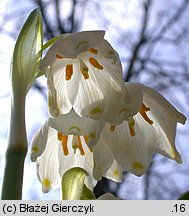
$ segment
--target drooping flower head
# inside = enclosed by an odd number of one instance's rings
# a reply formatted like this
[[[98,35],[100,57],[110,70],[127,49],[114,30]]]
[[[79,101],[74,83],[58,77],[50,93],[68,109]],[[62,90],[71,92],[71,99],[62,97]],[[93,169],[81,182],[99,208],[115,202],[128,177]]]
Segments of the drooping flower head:
[[[48,80],[49,98],[49,112],[52,117],[56,117],[62,114],[69,113],[72,107],[76,113],[82,117],[96,119],[103,118],[108,122],[117,124],[128,118],[131,114],[128,105],[130,98],[127,89],[125,88],[122,76],[122,69],[119,57],[116,51],[112,47],[104,38],[105,31],[87,31],[70,34],[65,34],[52,45],[42,61],[40,68],[46,75]],[[112,115],[112,105],[114,102],[114,115]],[[132,112],[137,112],[137,109],[132,109]],[[122,101],[120,106],[120,101]]]
[[[160,94],[150,88],[140,84],[126,83],[126,87],[131,97],[142,94],[142,102],[140,95],[137,100],[130,103],[138,107],[138,113],[122,123],[118,125],[106,123],[102,120],[98,120],[86,119],[77,115],[73,109],[67,114],[54,118],[50,118],[40,130],[36,134],[33,140],[32,145],[31,157],[32,161],[37,161],[37,170],[39,179],[42,184],[44,192],[48,192],[52,188],[56,186],[60,186],[59,182],[62,175],[69,169],[75,166],[83,167],[89,174],[85,183],[88,187],[92,189],[97,181],[94,180],[100,180],[103,176],[117,181],[121,181],[123,171],[128,171],[138,176],[144,174],[148,168],[153,155],[157,153],[181,163],[181,157],[175,146],[176,127],[178,122],[184,124],[186,119],[184,115],[179,112]]]
[[[37,174],[38,178],[42,185],[42,191],[45,193],[49,192],[52,188],[56,188],[60,186],[61,179],[65,172],[70,169],[74,167],[80,167],[86,170],[89,175],[85,180],[85,184],[88,188],[92,190],[96,184],[96,181],[93,176],[93,169],[94,165],[93,158],[93,149],[90,145],[94,145],[99,141],[100,131],[104,125],[100,120],[94,120],[88,119],[88,120],[78,116],[73,110],[68,114],[62,115],[61,117],[53,118],[48,119],[40,130],[37,131],[32,142],[32,146],[31,153],[30,157],[33,162],[36,161],[37,167]],[[109,169],[104,175],[104,177],[110,178],[120,182],[122,175],[122,171],[118,169],[118,165],[115,160]],[[119,170],[119,172],[114,173],[114,169]],[[62,121],[65,124],[61,124]]]
[[[175,146],[176,127],[178,122],[184,124],[186,120],[185,116],[174,108],[163,96],[151,88],[140,84],[126,83],[127,88],[131,94],[134,92],[143,92],[143,100],[137,114],[125,121],[119,125],[114,125],[106,124],[101,134],[101,136],[97,144],[94,148],[94,156],[95,165],[93,173],[95,179],[99,180],[109,168],[115,159],[123,171],[127,171],[139,176],[143,175],[147,171],[153,155],[157,153],[174,160],[179,163],[183,163],[181,157]]]

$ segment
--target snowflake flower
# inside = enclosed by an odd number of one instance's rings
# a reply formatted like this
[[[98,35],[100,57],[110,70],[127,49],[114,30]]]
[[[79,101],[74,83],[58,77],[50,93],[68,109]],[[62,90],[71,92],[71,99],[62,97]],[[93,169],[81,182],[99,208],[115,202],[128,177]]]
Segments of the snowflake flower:
[[[75,166],[83,167],[89,174],[85,183],[91,190],[96,183],[96,180],[100,180],[103,176],[118,181],[122,181],[122,172],[127,171],[139,176],[145,173],[149,166],[151,160],[154,153],[158,153],[163,155],[180,163],[182,162],[180,155],[175,146],[176,127],[178,122],[184,124],[186,119],[184,115],[177,111],[161,94],[150,88],[140,84],[126,83],[125,87],[128,91],[132,98],[129,109],[133,107],[138,107],[138,113],[122,123],[118,125],[109,124],[103,120],[86,119],[78,115],[73,109],[68,113],[55,118],[50,118],[40,130],[36,133],[32,143],[31,160],[37,162],[37,171],[39,179],[42,184],[44,192],[48,192],[50,189],[60,185],[61,176],[69,169]],[[121,106],[121,102],[117,107]]]
[[[163,96],[154,90],[143,85],[131,83],[125,85],[129,91],[133,88],[135,88],[135,92],[143,92],[143,101],[137,114],[126,121],[119,125],[114,125],[106,124],[101,134],[101,136],[98,142],[94,147],[94,158],[95,166],[93,172],[95,179],[99,180],[107,171],[113,162],[115,159],[123,171],[128,171],[138,176],[144,174],[148,168],[151,160],[154,153],[158,153],[163,155],[180,163],[182,163],[182,159],[175,146],[176,127],[178,122],[184,124],[186,120],[186,117],[175,109]]]
[[[56,118],[49,118],[41,129],[37,131],[32,142],[32,146],[31,153],[30,157],[32,161],[36,161],[37,165],[37,174],[40,181],[42,185],[42,189],[44,193],[48,192],[51,188],[55,188],[60,187],[60,182],[63,175],[67,170],[73,167],[80,167],[86,170],[89,174],[85,181],[86,186],[92,190],[96,183],[96,180],[93,178],[92,173],[94,165],[93,164],[93,150],[91,146],[95,145],[98,141],[100,134],[104,125],[104,120],[99,120],[85,119],[77,115],[73,109],[69,113]],[[105,177],[117,180],[121,179],[122,172],[114,177],[112,177],[113,170],[118,166],[116,162],[114,162],[107,173],[104,175]]]
[[[42,61],[40,68],[46,74],[47,78],[49,93],[49,112],[52,117],[56,117],[62,114],[69,113],[71,109],[74,109],[77,114],[86,118],[98,119],[103,118],[108,122],[118,124],[132,116],[128,109],[128,104],[131,99],[125,86],[122,76],[122,69],[119,57],[116,51],[112,47],[104,38],[105,31],[84,31],[86,32],[81,32],[64,35],[53,44]],[[114,113],[112,116],[111,108],[114,102]],[[121,106],[116,106],[120,101],[122,101]],[[137,109],[132,109],[132,112],[137,112]]]

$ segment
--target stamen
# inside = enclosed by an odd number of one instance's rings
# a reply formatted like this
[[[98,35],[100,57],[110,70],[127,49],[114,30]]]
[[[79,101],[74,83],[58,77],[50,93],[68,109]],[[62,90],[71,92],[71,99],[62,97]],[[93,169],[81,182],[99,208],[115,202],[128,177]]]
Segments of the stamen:
[[[91,57],[90,59],[89,57],[89,61],[92,65],[93,66],[99,70],[103,70],[103,66],[99,64],[99,63],[95,58]]]
[[[80,150],[80,154],[83,155],[85,154],[83,149],[81,139],[79,135],[78,138],[78,149]]]
[[[71,64],[67,64],[66,67],[66,78],[65,76],[66,80],[70,80],[73,74],[73,65]]]
[[[151,110],[150,109],[149,107],[148,107],[143,103],[142,104],[142,109],[146,111],[146,112]]]
[[[153,121],[147,116],[146,112],[150,111],[150,108],[144,105],[146,104],[142,103],[142,105],[139,111],[139,112],[146,122],[148,122],[151,126],[153,123]]]
[[[133,118],[129,118],[128,122],[127,120],[130,132],[130,134],[132,137],[135,136],[135,127],[134,129],[135,122]]]
[[[94,54],[96,55],[98,52],[98,50],[94,48],[89,48],[89,51]]]
[[[87,135],[83,135],[84,141],[85,139],[86,145],[88,142],[88,136]]]
[[[63,57],[61,55],[57,54],[56,53],[56,58],[59,59],[63,59]]]
[[[83,135],[83,137],[85,141],[86,145],[88,142],[88,136],[87,135]],[[92,151],[93,153],[93,151],[92,147],[90,147],[87,145],[91,153]]]
[[[68,135],[66,135],[62,134],[62,138],[61,141],[63,149],[64,154],[65,156],[69,154],[68,147],[67,148]]]
[[[88,79],[89,77],[88,70],[89,72],[89,70],[86,64],[82,61],[80,61],[80,70],[84,78],[84,79]]]
[[[57,135],[58,140],[61,141],[62,139],[62,133],[58,132]]]
[[[113,132],[115,131],[116,126],[114,125],[110,125],[110,131]]]
[[[88,147],[91,153],[92,151],[93,153],[93,148],[92,147]]]

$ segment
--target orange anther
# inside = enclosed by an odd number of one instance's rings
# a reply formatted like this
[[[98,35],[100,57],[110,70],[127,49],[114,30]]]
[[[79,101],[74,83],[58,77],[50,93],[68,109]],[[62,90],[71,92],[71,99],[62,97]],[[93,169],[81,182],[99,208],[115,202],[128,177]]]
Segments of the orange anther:
[[[110,125],[110,131],[113,132],[115,131],[116,126],[114,125]]]
[[[150,109],[148,106],[147,108],[143,102],[142,105],[139,111],[139,112],[146,122],[150,124],[151,126],[153,123],[153,121],[147,116],[146,111],[147,113]]]
[[[98,50],[94,48],[89,48],[89,51],[94,54],[96,55],[98,52]]]
[[[84,141],[85,139],[86,145],[88,142],[88,136],[87,135],[83,135]]]
[[[67,64],[66,67],[66,80],[70,80],[73,74],[73,65],[71,64]]]
[[[83,149],[81,139],[79,135],[78,138],[78,148],[80,151],[81,155],[84,155],[85,154]]]
[[[90,59],[89,57],[89,61],[92,65],[93,66],[99,70],[103,70],[103,66],[99,64],[99,63],[95,58],[91,57]]]
[[[57,134],[58,137],[57,137],[59,141],[61,141],[62,146],[64,154],[64,155],[68,155],[69,151],[68,153],[68,149],[67,146],[68,136],[63,134],[59,132]]]
[[[135,136],[135,127],[134,129],[135,122],[133,118],[130,118],[128,122],[129,130],[130,130],[130,134],[132,137]]]
[[[58,140],[61,141],[62,139],[62,133],[58,132],[57,135]]]
[[[89,68],[85,67],[81,69],[80,69],[82,74],[84,78],[84,79],[88,79],[89,78],[88,69]]]

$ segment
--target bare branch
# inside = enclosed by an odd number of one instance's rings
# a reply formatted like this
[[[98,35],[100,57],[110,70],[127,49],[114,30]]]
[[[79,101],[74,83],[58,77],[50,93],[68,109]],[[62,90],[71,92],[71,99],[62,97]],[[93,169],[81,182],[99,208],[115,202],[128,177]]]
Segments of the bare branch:
[[[125,82],[126,81],[129,81],[133,74],[133,69],[135,62],[135,61],[138,57],[138,54],[143,44],[146,42],[145,33],[147,26],[148,22],[149,12],[152,0],[148,0],[148,1],[144,3],[143,8],[144,13],[143,16],[142,26],[139,36],[140,34],[139,38],[138,42],[137,42],[133,51],[133,52],[128,68],[126,73],[126,77],[124,77]]]

